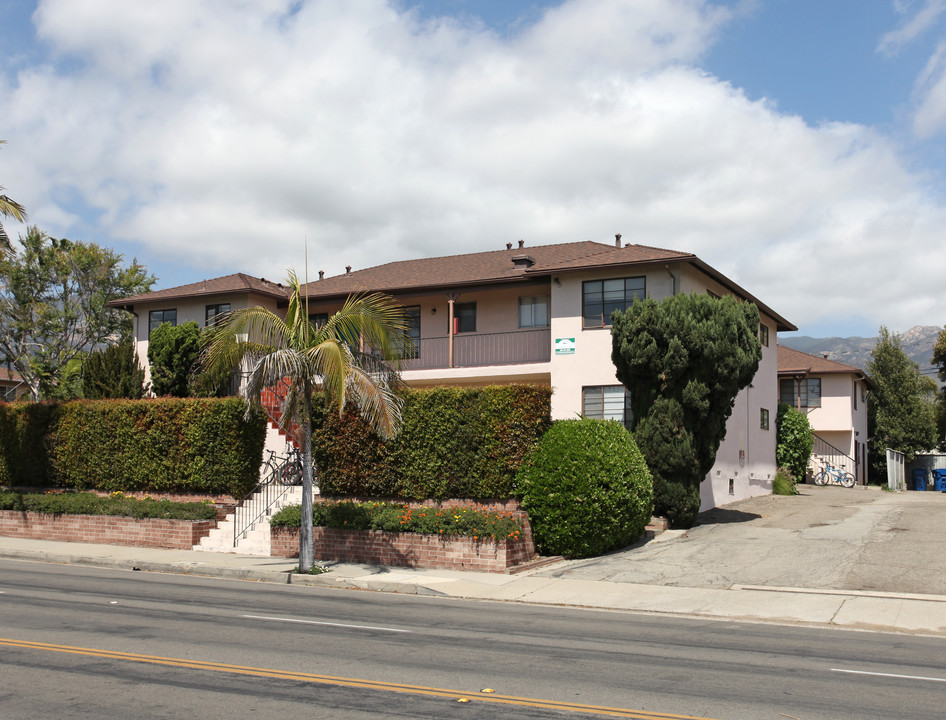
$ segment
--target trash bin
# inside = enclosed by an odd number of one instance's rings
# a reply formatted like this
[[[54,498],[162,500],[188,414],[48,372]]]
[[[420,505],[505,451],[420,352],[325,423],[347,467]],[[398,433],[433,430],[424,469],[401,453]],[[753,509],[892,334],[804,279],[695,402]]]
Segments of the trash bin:
[[[914,490],[919,491],[925,491],[927,488],[927,470],[924,468],[914,468],[912,472]]]
[[[936,491],[946,492],[946,469],[933,469],[934,485]]]

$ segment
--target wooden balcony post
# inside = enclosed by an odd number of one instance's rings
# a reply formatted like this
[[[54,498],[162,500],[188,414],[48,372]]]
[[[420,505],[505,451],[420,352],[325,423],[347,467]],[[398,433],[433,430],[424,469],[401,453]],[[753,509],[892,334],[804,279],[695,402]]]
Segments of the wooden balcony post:
[[[454,368],[454,304],[458,293],[447,294],[448,304],[448,368]]]

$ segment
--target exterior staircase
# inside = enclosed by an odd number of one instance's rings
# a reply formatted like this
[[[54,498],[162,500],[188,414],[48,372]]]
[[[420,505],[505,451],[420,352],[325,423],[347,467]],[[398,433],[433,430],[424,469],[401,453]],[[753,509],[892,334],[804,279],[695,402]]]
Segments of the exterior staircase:
[[[274,479],[261,477],[261,481],[252,493],[242,500],[234,512],[227,515],[194,549],[200,551],[270,556],[271,542],[269,518],[286,506],[302,504],[302,486],[281,486]],[[269,419],[266,443],[267,450],[291,443],[296,448],[300,447],[298,425],[293,424],[287,433],[278,427],[282,415],[280,407],[288,383],[284,379],[273,387],[263,389],[260,399]],[[269,471],[268,465],[264,465],[260,473]]]
[[[269,518],[285,506],[302,504],[302,486],[277,487],[278,495],[275,499],[265,491],[273,486],[265,485],[260,487],[237,508],[235,513],[230,513],[205,537],[192,549],[200,551],[265,556],[270,556],[271,540]],[[249,523],[242,532],[238,532],[238,526]]]

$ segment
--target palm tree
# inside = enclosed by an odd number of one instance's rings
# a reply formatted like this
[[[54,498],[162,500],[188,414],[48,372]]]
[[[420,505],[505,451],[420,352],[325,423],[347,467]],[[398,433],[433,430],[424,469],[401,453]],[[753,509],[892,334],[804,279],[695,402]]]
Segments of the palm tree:
[[[285,320],[267,309],[256,307],[236,310],[223,317],[203,353],[202,366],[209,371],[229,370],[242,364],[251,368],[241,393],[248,403],[247,414],[259,407],[262,388],[282,382],[289,387],[282,402],[280,426],[287,430],[293,424],[300,426],[303,458],[302,522],[300,536],[299,572],[308,572],[314,565],[313,524],[313,472],[311,442],[311,418],[315,393],[321,389],[326,403],[337,402],[341,414],[353,400],[363,418],[381,437],[394,437],[400,424],[401,401],[395,391],[398,380],[394,369],[408,342],[403,311],[387,296],[376,294],[349,297],[340,310],[319,327],[314,327],[308,318],[306,297],[294,272],[290,271],[288,282],[291,292]]]
[[[21,222],[27,221],[27,214],[24,208],[19,204],[7,196],[2,194],[4,187],[0,184],[0,216],[5,217],[12,217]],[[0,249],[13,249],[10,241],[3,227],[2,223],[0,223]],[[4,144],[6,140],[0,140],[0,144]]]

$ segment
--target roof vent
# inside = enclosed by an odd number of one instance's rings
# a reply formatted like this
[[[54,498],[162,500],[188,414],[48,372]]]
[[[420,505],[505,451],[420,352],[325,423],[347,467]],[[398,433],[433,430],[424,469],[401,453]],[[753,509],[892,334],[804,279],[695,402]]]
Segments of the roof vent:
[[[621,246],[621,241],[622,235],[619,233],[615,235],[615,247],[620,248]]]
[[[512,248],[512,244],[511,242],[507,242],[506,244],[506,248],[507,250],[511,250]]]
[[[526,255],[519,255],[511,257],[515,266],[519,268],[527,268],[532,266],[535,262],[534,258],[530,256]]]
[[[319,280],[323,280],[324,278],[324,270],[319,270],[318,272]]]
[[[350,265],[346,265],[346,274],[350,274],[351,272],[352,266]]]
[[[518,246],[520,249],[524,247],[524,243],[525,244],[523,239],[519,239],[521,240],[518,240]]]

